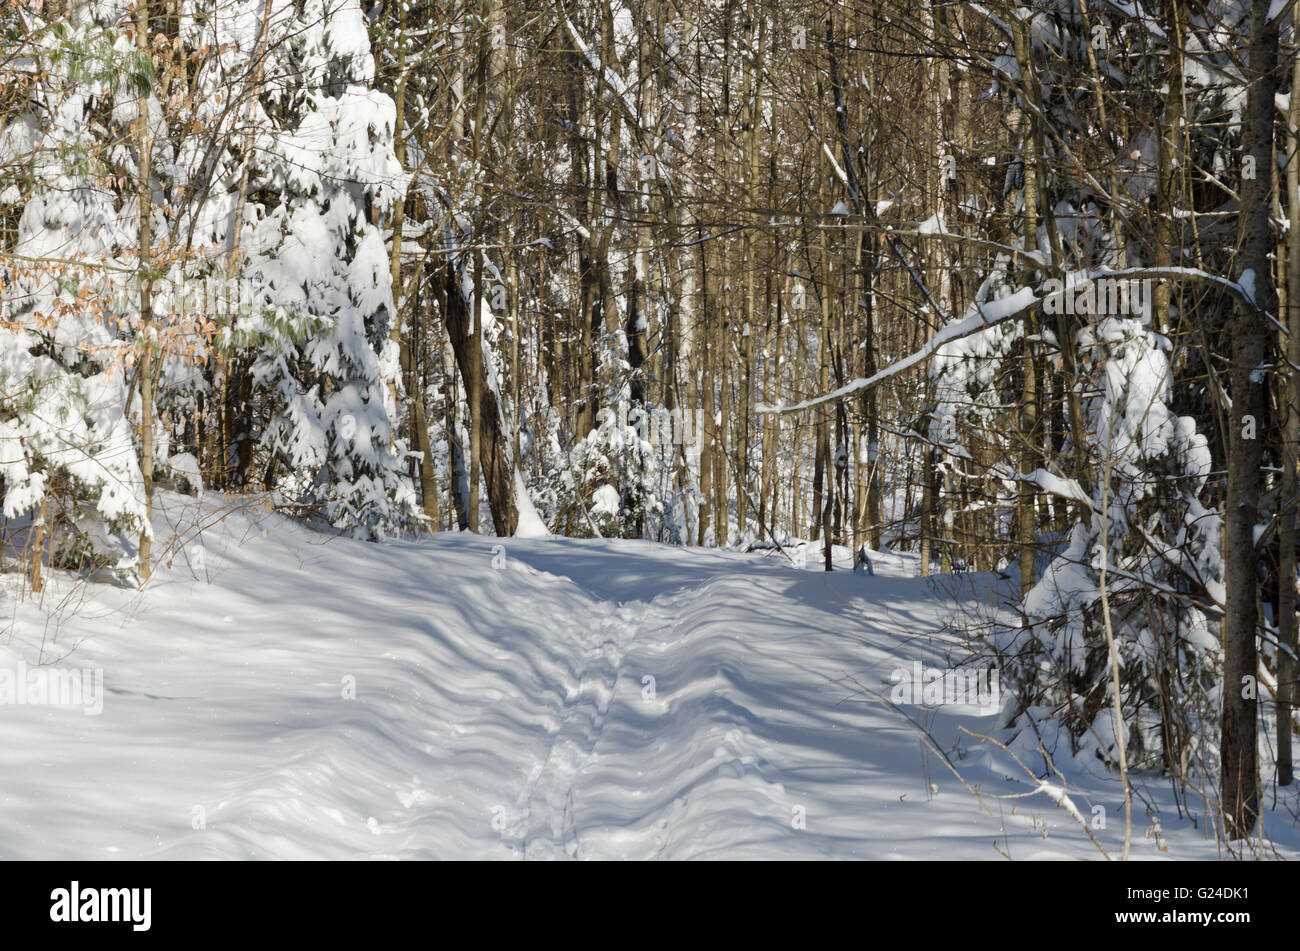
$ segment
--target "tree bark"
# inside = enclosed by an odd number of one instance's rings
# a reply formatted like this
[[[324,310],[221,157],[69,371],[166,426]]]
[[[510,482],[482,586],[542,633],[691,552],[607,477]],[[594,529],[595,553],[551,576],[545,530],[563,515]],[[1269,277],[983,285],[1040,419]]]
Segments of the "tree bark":
[[[1249,83],[1243,133],[1243,157],[1255,156],[1255,176],[1243,176],[1239,225],[1240,275],[1253,280],[1255,307],[1238,301],[1231,327],[1231,381],[1234,419],[1230,430],[1223,549],[1226,573],[1226,607],[1223,622],[1224,682],[1221,730],[1221,804],[1227,838],[1236,839],[1250,835],[1258,814],[1257,691],[1258,558],[1254,532],[1259,519],[1259,500],[1263,492],[1263,445],[1260,433],[1268,411],[1266,379],[1258,369],[1267,359],[1270,330],[1265,312],[1277,309],[1269,257],[1272,241],[1270,222],[1273,119],[1279,35],[1277,19],[1269,19],[1270,0],[1253,0],[1247,74]]]
[[[480,428],[477,449],[495,532],[503,537],[513,534],[519,520],[515,499],[514,466],[510,454],[510,438],[502,424],[503,414],[493,391],[485,385],[479,385],[477,395],[467,386],[467,395]],[[459,268],[449,263],[446,274],[447,305],[445,316],[447,331],[462,378],[468,380],[470,373],[482,371],[481,337],[479,333],[471,330],[471,303],[461,291]],[[471,492],[471,510],[468,514],[468,526],[472,532],[476,530],[472,507],[478,496]]]
[[[140,355],[141,439],[140,460],[143,483],[145,523],[139,538],[139,569],[141,577],[146,580],[151,576],[151,555],[153,487],[154,364],[152,350],[153,345],[152,282],[150,278],[152,235],[152,140],[149,124],[148,94],[142,93],[139,98],[138,160],[139,268],[140,319],[138,333],[142,341]],[[137,41],[141,52],[149,53],[149,0],[140,0],[137,15]]]
[[[1297,650],[1296,593],[1297,502],[1300,498],[1300,369],[1300,284],[1300,153],[1300,59],[1293,63],[1287,142],[1286,185],[1290,226],[1287,233],[1287,306],[1286,364],[1281,397],[1283,435],[1282,439],[1284,471],[1279,518],[1279,601],[1278,622],[1279,642],[1293,652]],[[1293,781],[1291,710],[1293,706],[1297,664],[1285,649],[1278,652],[1277,746],[1278,783],[1284,787]],[[1293,9],[1293,37],[1300,34],[1300,5]]]

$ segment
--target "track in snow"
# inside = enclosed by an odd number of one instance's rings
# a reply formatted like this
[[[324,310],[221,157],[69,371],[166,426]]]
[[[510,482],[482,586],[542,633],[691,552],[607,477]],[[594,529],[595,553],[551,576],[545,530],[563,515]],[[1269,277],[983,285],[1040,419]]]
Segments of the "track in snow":
[[[319,535],[253,507],[213,522],[220,496],[203,502],[162,494],[158,535],[205,527],[143,591],[77,583],[55,572],[43,604],[18,599],[14,575],[0,579],[10,629],[0,641],[0,667],[24,661],[100,668],[107,692],[101,717],[54,707],[1,707],[0,858],[982,858],[1099,857],[1073,821],[1043,796],[980,805],[923,747],[909,725],[867,694],[889,688],[889,672],[917,660],[942,666],[962,648],[939,630],[957,602],[992,611],[982,578],[947,579],[952,591],[915,576],[909,559],[880,556],[875,577],[796,570],[776,558],[621,541],[501,540],[456,533],[417,543],[372,545]],[[986,755],[956,726],[989,729],[993,720],[971,709],[916,710],[968,781],[990,792],[1026,792],[1015,768]],[[1142,796],[1162,810],[1164,854],[1139,830],[1135,855],[1214,858],[1214,844],[1175,816],[1163,783],[1147,779]],[[1086,767],[1069,772],[1070,793],[1086,816],[1097,804],[1120,816],[1115,777]],[[1265,826],[1281,839],[1290,829],[1287,800]],[[1112,848],[1123,834],[1114,821],[1098,835]],[[202,571],[191,570],[198,542],[206,553]]]

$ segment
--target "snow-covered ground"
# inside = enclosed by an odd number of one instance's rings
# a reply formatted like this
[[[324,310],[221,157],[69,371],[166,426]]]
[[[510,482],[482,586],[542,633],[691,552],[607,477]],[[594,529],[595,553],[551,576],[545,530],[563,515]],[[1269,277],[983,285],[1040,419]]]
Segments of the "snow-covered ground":
[[[949,622],[976,624],[998,601],[989,577],[921,579],[911,558],[877,554],[874,575],[795,569],[783,557],[664,547],[642,542],[498,539],[451,533],[417,543],[375,545],[319,534],[256,505],[239,506],[210,493],[205,503],[165,493],[157,516],[160,536],[186,540],[143,591],[54,574],[42,597],[22,597],[18,575],[6,574],[0,668],[26,663],[103,670],[102,713],[33,703],[0,705],[0,858],[970,858],[1101,858],[1078,823],[1043,792],[1012,800],[975,797],[1030,792],[1034,786],[1005,755],[957,730],[990,731],[996,716],[971,705],[889,707],[890,673],[915,663],[948,668],[965,654]],[[1176,816],[1167,784],[1154,777],[1139,782],[1134,857],[1215,857],[1214,840]],[[1103,805],[1107,822],[1094,835],[1115,856],[1123,833],[1121,794],[1113,776],[1075,768],[1067,777],[1071,800],[1091,825]],[[1265,819],[1267,833],[1294,845],[1293,797]],[[926,727],[971,788],[966,788],[920,737]],[[1161,836],[1152,836],[1146,802],[1160,810]]]

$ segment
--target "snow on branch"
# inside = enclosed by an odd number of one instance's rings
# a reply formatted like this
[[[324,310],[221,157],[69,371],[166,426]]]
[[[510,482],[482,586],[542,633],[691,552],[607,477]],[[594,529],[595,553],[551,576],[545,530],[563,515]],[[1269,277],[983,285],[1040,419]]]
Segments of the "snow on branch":
[[[943,328],[921,348],[869,377],[856,379],[831,392],[790,405],[778,406],[758,405],[757,412],[771,414],[786,414],[804,411],[823,405],[837,403],[854,396],[868,392],[903,372],[923,364],[945,345],[1006,321],[1020,318],[1047,302],[1075,290],[1074,286],[1039,296],[1029,285],[1008,296],[988,303],[974,305],[976,312]],[[1257,309],[1278,329],[1285,333],[1285,329],[1270,312],[1259,308],[1254,296],[1253,287],[1195,268],[1171,266],[1120,269],[1098,269],[1089,272],[1087,280],[1116,279],[1162,279],[1182,282],[1212,284],[1248,306]]]
[[[1093,510],[1093,500],[1082,488],[1076,480],[1058,476],[1042,468],[1038,468],[1026,475],[1017,477],[1023,481],[1035,485],[1044,492],[1057,496],[1066,500],[1080,503],[1090,510]]]
[[[640,124],[636,117],[637,111],[627,99],[628,84],[620,75],[603,64],[597,54],[591,50],[581,37],[569,17],[566,14],[563,21],[565,29],[576,48],[591,69],[611,90],[630,123],[635,127],[640,128]]]
[[[966,337],[986,328],[1026,313],[1042,303],[1043,298],[1036,296],[1031,288],[1025,287],[1011,295],[985,305],[975,304],[977,313],[944,327],[919,350],[899,360],[870,377],[857,379],[825,395],[788,406],[757,406],[759,413],[791,413],[806,410],[823,404],[839,402],[853,395],[871,390],[902,372],[925,362],[947,343]]]

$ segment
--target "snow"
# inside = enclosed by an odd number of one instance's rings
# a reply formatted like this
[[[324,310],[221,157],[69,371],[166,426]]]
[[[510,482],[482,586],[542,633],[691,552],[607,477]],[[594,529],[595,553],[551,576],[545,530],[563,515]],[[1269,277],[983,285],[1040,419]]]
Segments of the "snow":
[[[602,64],[599,57],[582,38],[567,15],[564,19],[564,27],[576,48],[593,71],[610,89],[627,115],[635,116],[639,113],[634,104],[628,97],[629,90],[628,83],[616,72]]]
[[[959,200],[967,241],[984,249],[961,294],[940,306],[897,243],[888,242],[940,332],[912,348],[851,346],[872,375],[794,405],[760,412],[798,412],[928,370],[921,417],[876,420],[881,436],[835,438],[834,465],[877,475],[886,543],[910,547],[923,507],[908,451],[938,449],[933,496],[943,566],[959,572],[919,578],[919,558],[791,538],[783,504],[760,531],[726,493],[705,499],[702,409],[688,440],[648,363],[632,399],[629,333],[697,324],[703,298],[690,273],[659,288],[662,258],[615,204],[584,224],[580,196],[553,210],[565,245],[528,233],[507,246],[481,240],[491,171],[458,143],[431,165],[443,110],[420,79],[444,47],[473,39],[451,18],[408,34],[414,86],[390,69],[390,6],[362,0],[185,0],[157,67],[175,54],[194,94],[171,96],[133,34],[128,0],[22,9],[10,73],[25,94],[0,126],[13,252],[0,282],[0,504],[9,572],[0,574],[1,858],[1089,858],[1118,852],[1119,781],[1102,763],[1127,743],[1147,830],[1139,855],[1214,858],[1212,802],[1176,802],[1162,779],[1167,741],[1179,752],[1183,796],[1215,788],[1224,693],[1221,444],[1176,337],[1154,332],[1151,286],[1209,284],[1252,311],[1274,295],[1267,273],[1150,265],[1150,241],[1113,210],[1155,195],[1160,130],[1074,115],[1067,73],[1045,70],[1045,113],[1063,156],[1094,143],[1099,166],[1054,180],[1037,236],[996,226],[1023,208],[1030,155]],[[417,507],[392,268],[432,252],[473,294],[470,262],[514,289],[508,325],[487,300],[475,317],[517,516],[513,537],[422,533],[432,526]],[[565,137],[611,144],[610,173],[646,203],[646,172],[689,199],[718,182],[660,158],[696,150],[714,80],[707,26],[655,24],[665,57],[650,72],[638,32],[653,24],[627,5],[559,11],[552,22],[611,108],[559,120]],[[1240,208],[1220,201],[1255,166],[1231,133],[1248,120],[1238,4],[1209,11],[1186,37],[1187,116],[1178,120],[1196,154],[1174,161],[1222,189],[1210,206],[1174,209],[1175,241],[1218,244]],[[546,335],[520,325],[551,311],[564,324],[574,286],[562,268],[546,267],[539,285],[523,256],[602,236],[602,283],[639,280],[649,296],[631,324],[607,294],[588,396],[596,427],[574,432]],[[1005,13],[1031,36],[1030,58],[1079,64],[1079,50],[1098,51],[1099,84],[1150,98],[1168,97],[1160,68],[1141,63],[1170,45],[1138,0],[1113,0],[1091,24],[1030,6]],[[854,176],[853,149],[807,122],[841,187],[817,209],[839,219],[906,210],[895,236],[954,239],[943,212],[911,195],[873,201]],[[452,356],[435,377],[425,411],[435,470],[452,480],[459,519],[468,487],[464,409]],[[1038,353],[1060,406],[1041,468],[1015,464],[1014,430],[1024,354]],[[1017,550],[1017,492],[1055,496],[1022,592],[1018,564],[1004,574],[960,574],[973,552],[963,513],[985,525],[990,564],[1007,565]],[[978,4],[995,45],[956,68],[985,74],[993,112],[1024,109],[1015,29]],[[800,318],[755,356],[776,387],[766,400],[802,400]],[[1300,790],[1274,791],[1262,831],[1284,856],[1300,845]],[[548,183],[570,182],[578,152],[522,182],[509,201],[545,199]],[[790,522],[805,510],[798,438],[773,484],[792,485]],[[1261,788],[1270,789],[1276,709],[1261,702]],[[972,702],[932,691],[988,672],[993,691]],[[999,172],[1007,155],[996,128],[969,153]],[[420,189],[402,251],[391,214],[411,187]],[[724,391],[712,407],[713,429],[745,422]],[[536,20],[518,21],[508,59],[527,54]],[[144,342],[159,356],[157,386],[140,386]],[[810,210],[768,218],[773,234],[794,234]],[[882,328],[908,310],[871,290]],[[725,258],[729,231],[687,222]],[[222,495],[259,475],[277,495]],[[1099,659],[1113,645],[1123,684],[1109,684]],[[781,111],[759,92],[761,126],[780,126]],[[670,370],[699,374],[688,339]],[[1263,664],[1277,659],[1277,629],[1265,624]],[[1287,501],[1267,466],[1265,506]],[[408,92],[400,154],[396,87]]]
[[[774,406],[759,404],[755,410],[760,413],[795,413],[827,403],[840,401],[856,393],[871,389],[909,369],[924,364],[950,344],[1022,315],[1059,292],[1059,286],[1052,289],[1047,281],[1039,294],[1034,287],[1024,286],[991,301],[972,303],[967,315],[946,325],[919,349],[867,378],[858,378],[828,393],[793,404]],[[1236,282],[1197,268],[1161,266],[1120,269],[1092,269],[1081,273],[1081,280],[1110,279],[1150,279],[1169,278],[1181,281],[1215,284],[1248,304],[1255,305],[1253,269],[1246,270]],[[1262,312],[1280,330],[1286,329],[1269,312]]]
[[[593,514],[602,514],[610,516],[617,516],[620,512],[620,502],[618,490],[608,483],[598,487],[593,493]]]
[[[193,454],[186,452],[171,454],[166,461],[166,466],[176,476],[186,481],[200,498],[203,493],[203,486],[199,462]]]
[[[931,216],[918,227],[918,234],[948,234],[941,212],[937,212]]]
[[[1034,484],[1044,491],[1068,500],[1079,502],[1088,507],[1092,508],[1092,500],[1076,480],[1061,477],[1040,468],[1023,477],[1024,481]]]
[[[521,474],[516,466],[514,473],[515,499],[517,514],[517,522],[514,537],[519,538],[542,538],[549,537],[549,532],[536,510],[529,495]]]
[[[35,664],[102,673],[102,713],[88,715],[82,706],[4,705],[0,858],[326,858],[552,859],[557,858],[1000,858],[993,845],[1017,858],[1101,858],[1076,819],[1103,803],[1113,820],[1095,835],[1115,855],[1123,832],[1118,781],[1101,769],[1031,780],[1004,755],[957,729],[990,734],[997,722],[976,706],[890,707],[890,674],[918,663],[947,668],[965,652],[941,626],[957,604],[977,618],[995,610],[989,576],[917,579],[915,557],[873,551],[874,575],[852,574],[847,550],[836,573],[794,570],[785,559],[627,541],[498,539],[446,533],[425,541],[376,544],[319,535],[262,507],[209,492],[203,501],[161,492],[156,532],[169,553],[143,593],[52,573],[44,604],[18,600],[9,574],[4,607],[16,623],[0,644],[0,669]],[[1165,782],[1138,776],[1140,794],[1159,811],[1167,854],[1135,828],[1134,855],[1146,858],[1213,858],[1215,844],[1177,819]],[[980,803],[944,763],[984,794],[1031,794],[1011,810]],[[75,614],[57,606],[74,591],[83,604]],[[921,723],[932,725],[933,747],[917,740]]]
[[[1253,302],[1256,300],[1255,293],[1255,282],[1256,276],[1253,268],[1248,268],[1243,270],[1238,281],[1243,293],[1249,302]]]
[[[971,335],[1026,311],[1040,300],[1029,287],[1023,287],[1015,293],[974,308],[976,312],[943,328],[918,350],[899,360],[868,378],[859,378],[825,395],[787,406],[776,407],[759,405],[756,410],[761,413],[791,413],[807,409],[828,402],[840,400],[856,392],[870,389],[901,372],[923,363],[948,343]]]

